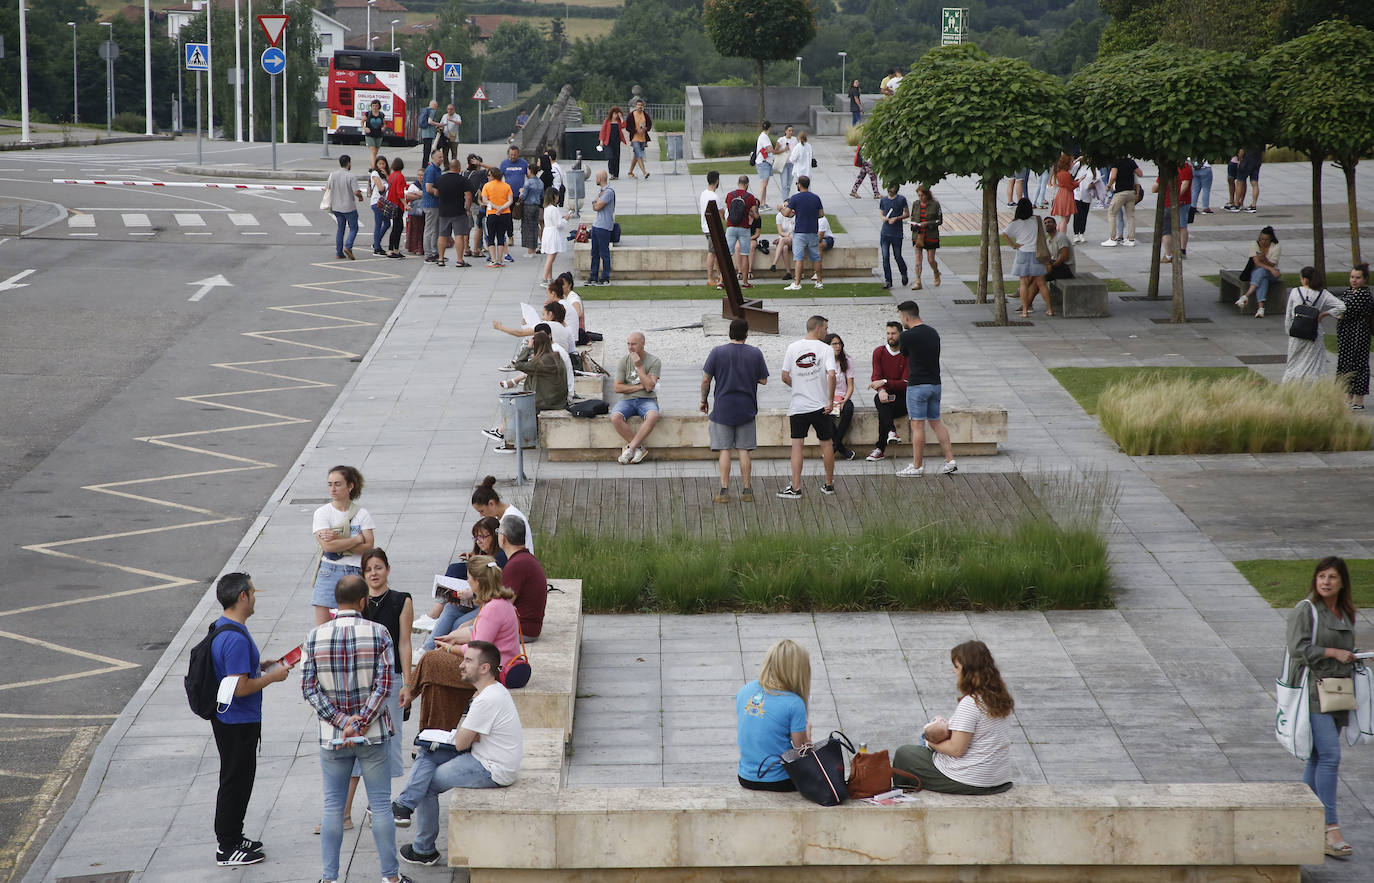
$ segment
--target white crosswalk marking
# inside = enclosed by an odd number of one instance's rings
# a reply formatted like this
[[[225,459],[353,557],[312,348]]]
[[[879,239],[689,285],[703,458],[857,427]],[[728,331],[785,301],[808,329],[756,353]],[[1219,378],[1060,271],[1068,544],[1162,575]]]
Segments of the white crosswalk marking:
[[[311,221],[303,213],[279,213],[282,219],[289,227],[308,227],[312,226]]]
[[[147,214],[139,213],[125,213],[121,215],[123,222],[126,227],[148,227],[152,226]]]
[[[94,215],[87,214],[69,215],[68,222],[69,228],[94,228],[96,224],[96,220]]]
[[[174,217],[179,226],[184,227],[202,227],[206,226],[206,222],[200,214],[192,213],[175,213]]]
[[[236,226],[259,226],[259,222],[253,214],[245,213],[230,213],[228,216],[231,222]]]

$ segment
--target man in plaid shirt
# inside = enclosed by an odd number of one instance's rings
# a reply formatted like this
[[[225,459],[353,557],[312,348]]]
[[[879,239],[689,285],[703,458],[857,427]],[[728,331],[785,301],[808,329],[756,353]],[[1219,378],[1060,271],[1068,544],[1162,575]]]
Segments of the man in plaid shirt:
[[[323,864],[322,883],[337,883],[339,872],[339,856],[343,833],[343,807],[356,760],[360,766],[373,820],[372,829],[384,879],[393,883],[410,883],[409,878],[400,875],[391,802],[387,740],[393,736],[393,726],[385,704],[393,685],[392,675],[394,652],[387,628],[361,617],[368,592],[363,577],[351,574],[340,579],[334,592],[339,611],[334,619],[315,628],[304,643],[302,659],[302,694],[319,716],[324,805],[320,832]]]

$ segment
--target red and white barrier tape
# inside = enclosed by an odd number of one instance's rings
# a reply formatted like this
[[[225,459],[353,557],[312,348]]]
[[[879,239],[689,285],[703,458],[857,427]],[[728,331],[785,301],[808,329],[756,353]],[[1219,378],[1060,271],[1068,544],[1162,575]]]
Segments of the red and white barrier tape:
[[[313,191],[323,191],[326,185],[276,184],[255,184],[208,182],[171,182],[149,181],[105,180],[62,179],[52,179],[52,183],[59,184],[84,185],[167,187],[248,190]]]

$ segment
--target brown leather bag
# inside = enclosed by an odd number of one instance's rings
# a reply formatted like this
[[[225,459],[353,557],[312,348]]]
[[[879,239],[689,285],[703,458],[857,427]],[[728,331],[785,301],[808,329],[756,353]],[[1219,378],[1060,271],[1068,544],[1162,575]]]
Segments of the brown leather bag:
[[[887,749],[874,752],[856,753],[851,760],[851,771],[847,784],[850,797],[856,799],[869,798],[893,789],[893,774],[897,773],[916,781],[916,786],[904,786],[905,790],[921,790],[919,777],[912,773],[892,767]]]

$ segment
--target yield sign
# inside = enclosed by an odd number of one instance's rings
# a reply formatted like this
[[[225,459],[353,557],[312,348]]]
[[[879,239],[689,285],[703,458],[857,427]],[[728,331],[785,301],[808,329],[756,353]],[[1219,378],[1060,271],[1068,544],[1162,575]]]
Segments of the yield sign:
[[[483,87],[480,84],[476,89],[472,97],[472,100],[483,101],[488,100],[488,98],[484,91]]]
[[[264,14],[257,16],[257,20],[265,33],[270,45],[276,47],[282,36],[288,20],[288,16],[284,14]]]

